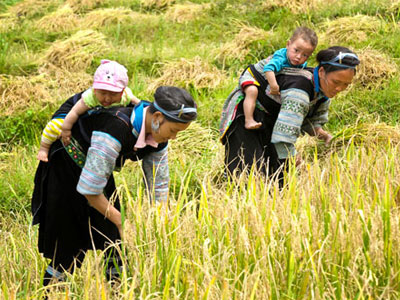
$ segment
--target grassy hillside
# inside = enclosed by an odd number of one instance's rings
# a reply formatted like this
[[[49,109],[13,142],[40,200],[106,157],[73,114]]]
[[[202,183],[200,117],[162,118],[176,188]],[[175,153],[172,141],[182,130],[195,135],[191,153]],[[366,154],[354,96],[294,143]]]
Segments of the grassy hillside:
[[[0,3],[0,240],[0,299],[38,299],[43,293],[39,280],[47,261],[37,252],[37,227],[31,227],[30,198],[41,130],[57,107],[69,96],[91,86],[94,71],[103,58],[117,60],[129,69],[129,86],[139,98],[151,100],[156,87],[164,84],[184,87],[192,93],[199,106],[199,120],[170,144],[171,188],[171,210],[167,217],[149,205],[142,186],[140,166],[129,162],[121,173],[115,173],[127,220],[123,245],[125,270],[120,285],[111,286],[102,275],[101,251],[90,253],[81,269],[53,288],[50,299],[398,299],[400,295],[400,257],[399,246],[400,132],[397,125],[400,120],[399,82],[400,34],[400,0],[194,0],[190,2],[181,0],[7,0]],[[257,173],[232,183],[223,177],[223,147],[219,144],[217,130],[223,102],[237,83],[239,74],[248,64],[256,62],[284,46],[292,31],[299,25],[309,26],[317,32],[320,40],[316,51],[334,45],[348,46],[358,54],[362,61],[353,85],[333,100],[327,127],[335,136],[332,147],[327,148],[309,137],[301,138],[297,146],[305,162],[297,169],[290,169],[284,189],[279,190],[274,182],[264,181]],[[308,65],[316,65],[314,54]]]

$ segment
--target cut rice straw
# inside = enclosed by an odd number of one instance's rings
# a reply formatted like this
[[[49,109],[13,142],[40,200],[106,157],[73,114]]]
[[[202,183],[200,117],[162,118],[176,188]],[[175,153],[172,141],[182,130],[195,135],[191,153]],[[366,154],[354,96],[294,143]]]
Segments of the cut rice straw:
[[[362,50],[356,52],[359,57],[361,62],[357,69],[357,73],[355,79],[355,83],[359,84],[365,88],[376,88],[380,86],[384,86],[384,83],[395,76],[399,72],[396,63],[387,55],[377,50],[368,47]]]
[[[165,9],[175,3],[175,0],[140,0],[140,2],[143,8],[148,9],[153,9],[160,10]]]
[[[148,88],[151,92],[161,85],[176,85],[185,88],[193,87],[196,88],[204,88],[213,89],[219,86],[226,78],[226,74],[214,66],[202,60],[200,57],[196,56],[193,60],[189,60],[182,58],[177,61],[168,62],[163,64],[161,70],[162,75],[151,83]]]
[[[25,17],[29,18],[34,16],[38,14],[42,14],[46,12],[49,8],[53,6],[57,6],[60,2],[59,0],[26,0],[20,2],[9,9],[9,12],[18,17]]]
[[[107,2],[103,0],[67,0],[67,4],[69,4],[74,11],[75,12],[81,13],[89,11],[99,7],[102,3]]]
[[[59,68],[53,65],[48,64],[39,69],[39,74],[31,76],[22,76],[0,75],[0,93],[1,97],[0,106],[1,116],[8,116],[18,112],[22,112],[29,108],[36,107],[43,107],[43,105],[51,103],[54,104],[63,102],[69,97],[90,87],[92,83],[93,76],[83,72],[71,72]]]
[[[49,63],[61,68],[63,68],[69,71],[74,71],[85,70],[91,64],[94,57],[101,55],[110,49],[105,40],[105,36],[102,34],[92,30],[82,30],[65,40],[54,42],[41,59],[40,63],[44,64]]]
[[[29,77],[5,75],[0,75],[0,95],[1,93],[0,110],[2,116],[8,116],[18,112],[24,111],[29,108],[49,102],[51,102],[51,97],[48,89],[45,87],[48,80],[47,75],[40,75]]]
[[[224,61],[227,59],[238,59],[242,62],[246,56],[250,51],[249,47],[253,42],[267,39],[268,37],[272,35],[272,31],[266,31],[260,28],[250,26],[239,23],[240,31],[236,35],[234,39],[222,45],[218,51],[216,58]]]
[[[165,14],[166,18],[174,22],[180,23],[184,23],[201,18],[205,11],[211,8],[211,3],[201,4],[196,4],[188,2],[184,4],[176,4],[168,8]]]
[[[313,10],[316,10],[330,4],[333,4],[339,2],[336,0],[269,0],[263,2],[262,8],[265,10],[270,10],[276,8],[284,8],[289,9],[292,13],[296,14],[300,14],[308,13]]]
[[[82,20],[82,27],[86,28],[88,27],[93,28],[97,28],[110,25],[124,23],[128,23],[147,22],[152,19],[156,19],[158,17],[147,14],[138,13],[126,8],[109,8],[107,9],[98,9],[88,13]]]
[[[78,26],[78,20],[79,22],[78,16],[74,14],[74,12],[70,6],[70,5],[66,4],[54,12],[41,18],[36,24],[36,28],[50,32],[60,32],[72,30]]]
[[[385,26],[385,24],[382,20],[377,17],[364,15],[357,15],[349,17],[344,17],[333,20],[329,20],[323,23],[322,27],[325,31],[320,34],[320,39],[322,43],[333,44],[338,42],[365,41],[368,37],[368,35],[376,33],[383,26]]]
[[[18,18],[12,14],[10,13],[2,13],[4,14],[0,14],[0,33],[7,32],[13,30],[17,27],[18,22]]]

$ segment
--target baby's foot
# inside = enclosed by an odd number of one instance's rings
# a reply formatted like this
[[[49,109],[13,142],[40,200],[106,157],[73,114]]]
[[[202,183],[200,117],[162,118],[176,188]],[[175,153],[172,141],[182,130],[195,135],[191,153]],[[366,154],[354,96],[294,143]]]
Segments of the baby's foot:
[[[37,155],[37,159],[44,162],[48,162],[48,152],[45,150],[39,150]]]
[[[245,128],[249,130],[252,130],[260,128],[262,124],[261,122],[257,122],[253,119],[251,120],[246,120],[245,123]]]

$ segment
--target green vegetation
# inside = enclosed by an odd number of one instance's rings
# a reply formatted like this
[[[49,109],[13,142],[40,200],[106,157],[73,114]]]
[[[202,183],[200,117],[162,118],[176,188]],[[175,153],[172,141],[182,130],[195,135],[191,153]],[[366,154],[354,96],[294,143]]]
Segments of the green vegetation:
[[[93,73],[102,58],[115,59],[129,68],[130,88],[139,98],[151,100],[155,87],[162,84],[173,84],[189,89],[199,106],[199,120],[170,143],[171,201],[168,216],[149,205],[142,183],[142,176],[139,164],[128,162],[121,172],[115,174],[125,213],[124,262],[125,268],[120,284],[113,287],[104,280],[100,252],[90,252],[80,270],[52,288],[50,299],[398,299],[400,295],[400,255],[399,248],[400,132],[397,127],[400,117],[399,91],[400,27],[400,2],[396,0],[193,0],[189,2],[181,0],[66,0],[7,0],[0,2],[0,231],[0,299],[39,299],[43,292],[40,281],[46,262],[37,251],[37,226],[31,226],[30,204],[39,138],[43,127],[57,107],[72,94],[90,87]],[[317,51],[332,45],[350,46],[362,59],[355,82],[349,89],[332,100],[328,129],[335,135],[332,147],[328,148],[309,137],[301,138],[297,146],[303,157],[303,164],[296,170],[291,166],[284,189],[279,190],[274,182],[264,180],[257,173],[230,183],[223,175],[224,148],[219,143],[217,130],[223,102],[237,83],[238,76],[244,68],[284,46],[293,29],[300,24],[315,28],[320,39]],[[316,65],[314,54],[308,65]]]

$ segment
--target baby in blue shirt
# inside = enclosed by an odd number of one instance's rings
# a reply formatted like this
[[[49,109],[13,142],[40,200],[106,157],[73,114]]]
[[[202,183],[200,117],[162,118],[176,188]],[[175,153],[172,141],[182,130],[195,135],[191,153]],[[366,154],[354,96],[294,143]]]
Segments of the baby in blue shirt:
[[[298,27],[293,34],[287,43],[285,48],[280,49],[275,52],[270,60],[264,66],[263,71],[269,84],[271,95],[280,95],[279,86],[276,80],[275,74],[282,70],[285,67],[305,68],[307,63],[306,60],[311,56],[317,45],[318,41],[316,33],[312,30],[306,27]],[[245,129],[256,129],[260,127],[261,123],[254,120],[253,115],[258,94],[258,90],[256,86],[249,81],[245,81],[244,83],[249,83],[248,85],[244,84],[241,85],[245,94],[243,106],[245,117]]]

